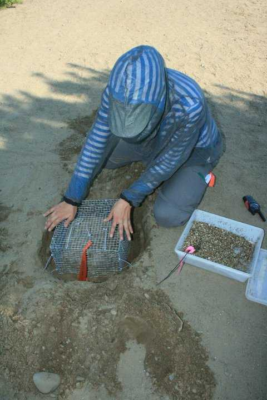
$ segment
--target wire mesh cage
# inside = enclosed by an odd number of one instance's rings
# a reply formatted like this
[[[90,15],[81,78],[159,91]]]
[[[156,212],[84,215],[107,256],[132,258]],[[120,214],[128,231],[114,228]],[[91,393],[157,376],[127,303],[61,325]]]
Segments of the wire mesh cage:
[[[56,271],[61,274],[70,273],[79,274],[80,270],[82,256],[86,246],[90,240],[92,243],[86,251],[87,279],[107,276],[121,271],[130,264],[127,260],[129,249],[129,242],[125,237],[121,242],[119,236],[117,227],[112,238],[109,235],[112,222],[105,222],[103,221],[109,214],[117,199],[106,199],[104,200],[85,200],[79,208],[75,219],[66,229],[63,222],[59,224],[55,230],[50,246],[51,254],[54,260],[56,267]]]

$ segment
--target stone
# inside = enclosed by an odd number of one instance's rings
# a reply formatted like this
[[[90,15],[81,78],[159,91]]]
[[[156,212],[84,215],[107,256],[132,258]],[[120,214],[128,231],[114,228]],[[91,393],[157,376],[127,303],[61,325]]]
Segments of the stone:
[[[112,308],[111,313],[112,315],[116,316],[117,315],[117,311],[113,309]]]
[[[169,376],[169,380],[172,381],[175,379],[175,374],[170,374]]]
[[[60,377],[58,374],[46,372],[38,372],[33,375],[33,381],[35,385],[40,392],[44,394],[48,394],[52,392],[57,389],[60,384]]]
[[[76,379],[77,382],[81,382],[85,381],[85,378],[80,376],[77,376]]]
[[[118,285],[119,284],[115,281],[112,281],[112,279],[108,285],[108,289],[111,291],[117,290],[116,289]]]

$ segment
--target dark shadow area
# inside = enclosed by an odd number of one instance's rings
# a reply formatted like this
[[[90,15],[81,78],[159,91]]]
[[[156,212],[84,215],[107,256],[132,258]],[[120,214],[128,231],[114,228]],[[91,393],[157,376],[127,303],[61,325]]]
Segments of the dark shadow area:
[[[53,96],[41,97],[35,96],[25,91],[19,91],[18,96],[3,95],[0,108],[1,130],[6,137],[5,148],[12,154],[22,152],[22,149],[18,150],[11,146],[13,138],[21,135],[23,125],[27,120],[28,135],[32,135],[32,139],[44,141],[40,137],[44,130],[48,130],[46,136],[65,137],[62,127],[58,128],[56,124],[61,124],[73,119],[82,118],[86,129],[86,120],[93,110],[98,108],[100,101],[100,96],[108,80],[110,70],[99,71],[86,67],[70,63],[66,74],[66,79],[59,81],[54,80],[41,73],[33,73],[33,76],[42,81],[48,86]],[[215,86],[223,91],[223,95],[215,96],[206,91],[205,92],[213,114],[220,129],[228,140],[240,143],[254,145],[262,142],[263,134],[263,128],[266,124],[267,104],[266,97],[243,91],[238,91],[219,84]],[[241,130],[237,135],[233,135],[237,126]],[[57,95],[63,95],[66,100],[56,99]],[[72,99],[81,97],[83,102]],[[88,121],[89,127],[92,121]],[[245,136],[249,133],[250,137]]]
[[[222,91],[222,95],[218,96],[211,95],[208,91],[204,91],[213,115],[220,131],[221,131],[227,142],[227,149],[230,153],[237,150],[242,146],[254,146],[266,140],[263,128],[266,124],[267,120],[267,97],[243,91],[236,90],[223,85],[218,84],[214,86]],[[232,144],[238,144],[236,149]]]
[[[50,78],[41,73],[33,73],[33,76],[42,81],[47,85],[53,96],[39,97],[24,91],[19,91],[17,96],[3,95],[0,108],[1,130],[5,137],[5,151],[9,151],[11,155],[21,153],[28,155],[30,150],[13,148],[13,138],[22,136],[24,123],[27,123],[27,133],[35,140],[40,140],[44,146],[45,144],[41,136],[47,128],[46,136],[53,136],[56,142],[65,136],[61,126],[57,128],[57,124],[63,124],[70,120],[79,118],[84,119],[84,127],[90,126],[92,121],[87,122],[86,118],[90,117],[91,111],[98,108],[101,94],[108,80],[110,70],[99,71],[86,67],[70,63],[64,80],[57,81]],[[217,123],[229,143],[229,151],[232,147],[231,143],[241,142],[243,146],[261,144],[264,137],[262,128],[266,125],[267,101],[266,97],[242,91],[238,91],[219,84],[215,85],[224,93],[217,97],[205,91],[209,103]],[[65,100],[56,98],[57,95],[65,97]],[[238,135],[234,134],[237,127],[239,130]],[[82,102],[76,99],[82,97]],[[28,146],[32,144],[28,141]]]
[[[33,77],[44,82],[53,96],[40,97],[25,91],[19,91],[17,96],[3,95],[0,106],[1,131],[5,139],[5,146],[3,152],[9,151],[11,158],[17,154],[21,154],[30,155],[32,142],[40,142],[40,150],[38,149],[33,156],[42,154],[42,147],[47,147],[44,138],[54,140],[55,144],[62,138],[66,138],[66,132],[62,131],[62,127],[70,120],[78,117],[82,117],[90,115],[92,110],[97,108],[100,101],[100,97],[103,90],[108,79],[109,71],[96,71],[90,68],[85,68],[81,66],[70,64],[66,73],[66,79],[59,81],[54,80],[40,73],[34,73]],[[17,149],[18,141],[21,141],[22,146]],[[27,142],[27,150],[24,148],[26,144],[22,142]],[[27,133],[27,139],[25,137],[25,130]],[[16,138],[17,143],[13,143]]]

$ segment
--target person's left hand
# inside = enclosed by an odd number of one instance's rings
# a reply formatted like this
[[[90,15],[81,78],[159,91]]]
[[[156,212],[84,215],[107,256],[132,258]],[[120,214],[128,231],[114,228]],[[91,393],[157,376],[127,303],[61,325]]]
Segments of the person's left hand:
[[[104,221],[105,222],[109,221],[113,219],[113,220],[110,232],[110,237],[113,237],[116,226],[119,225],[119,232],[120,240],[123,240],[123,231],[125,230],[127,238],[130,242],[131,238],[131,234],[133,234],[133,229],[131,223],[131,205],[123,199],[119,199],[114,205],[109,215]]]
[[[58,224],[64,220],[65,220],[64,225],[67,228],[71,222],[72,221],[73,221],[76,215],[77,211],[77,207],[69,204],[68,204],[64,201],[49,209],[43,216],[45,217],[49,216],[45,224],[45,230],[46,228],[49,232],[53,230]]]

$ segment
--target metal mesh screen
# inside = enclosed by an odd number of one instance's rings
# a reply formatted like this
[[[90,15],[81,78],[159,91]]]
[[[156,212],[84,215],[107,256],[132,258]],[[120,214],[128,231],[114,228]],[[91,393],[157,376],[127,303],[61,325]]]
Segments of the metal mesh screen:
[[[66,229],[63,222],[56,227],[50,246],[51,253],[56,265],[56,269],[58,273],[79,273],[82,253],[84,247],[90,239],[93,245],[87,251],[87,258],[88,278],[92,278],[105,276],[122,271],[128,264],[127,259],[129,248],[129,243],[125,236],[123,241],[120,241],[119,236],[118,229],[116,228],[113,238],[109,238],[109,234],[112,222],[102,222],[106,218],[117,199],[109,200],[85,200],[79,208],[75,219]]]

